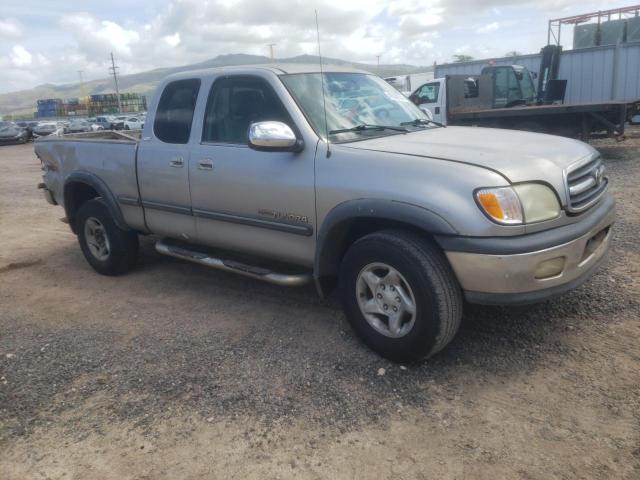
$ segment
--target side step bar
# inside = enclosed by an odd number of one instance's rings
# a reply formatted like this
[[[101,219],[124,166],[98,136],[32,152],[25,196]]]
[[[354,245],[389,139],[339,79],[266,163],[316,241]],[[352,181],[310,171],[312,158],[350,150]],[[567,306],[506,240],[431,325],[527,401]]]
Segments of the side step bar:
[[[206,253],[199,252],[185,247],[168,244],[162,240],[158,240],[155,245],[155,248],[158,253],[193,262],[212,268],[236,273],[244,276],[261,280],[270,283],[283,286],[301,286],[312,282],[312,276],[310,273],[288,274],[277,273],[261,267],[247,265],[237,261],[231,260],[227,260],[213,257]]]

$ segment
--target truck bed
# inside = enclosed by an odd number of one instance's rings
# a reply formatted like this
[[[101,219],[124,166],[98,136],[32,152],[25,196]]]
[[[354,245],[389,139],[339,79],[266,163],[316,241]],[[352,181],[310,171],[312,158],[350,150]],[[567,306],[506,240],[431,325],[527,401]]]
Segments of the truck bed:
[[[498,118],[522,116],[547,115],[555,115],[563,113],[597,113],[618,112],[622,108],[639,108],[640,104],[640,99],[634,102],[627,102],[617,101],[598,103],[568,104],[537,105],[531,106],[521,106],[506,108],[485,109],[463,108],[460,107],[450,110],[450,118],[453,120],[462,120],[482,118]]]
[[[454,125],[473,125],[502,128],[509,128],[549,133],[588,140],[592,134],[605,132],[610,135],[620,138],[624,135],[625,125],[640,109],[640,99],[632,102],[617,101],[574,104],[561,104],[522,106],[516,106],[508,108],[486,108],[485,106],[461,105],[448,110],[448,123]]]
[[[116,131],[106,130],[105,131],[101,131],[82,133],[71,133],[60,136],[53,136],[42,137],[40,141],[53,140],[72,140],[76,141],[79,140],[98,141],[121,142],[138,142],[141,137],[141,130]]]
[[[57,204],[64,204],[64,185],[76,176],[94,175],[109,186],[115,198],[122,196],[130,198],[139,198],[136,171],[136,159],[140,133],[133,131],[125,133],[112,131],[92,132],[50,136],[38,138],[35,142],[35,151],[43,166],[45,182]]]

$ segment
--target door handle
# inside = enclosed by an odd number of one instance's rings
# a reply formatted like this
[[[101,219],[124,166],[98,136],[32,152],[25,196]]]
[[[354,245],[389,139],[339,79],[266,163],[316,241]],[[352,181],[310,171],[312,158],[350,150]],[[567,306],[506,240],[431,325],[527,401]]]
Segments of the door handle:
[[[178,168],[180,168],[184,166],[184,161],[182,157],[178,157],[174,159],[173,159],[169,162],[170,166]]]
[[[210,159],[202,159],[198,164],[198,168],[201,170],[213,170],[213,161]]]

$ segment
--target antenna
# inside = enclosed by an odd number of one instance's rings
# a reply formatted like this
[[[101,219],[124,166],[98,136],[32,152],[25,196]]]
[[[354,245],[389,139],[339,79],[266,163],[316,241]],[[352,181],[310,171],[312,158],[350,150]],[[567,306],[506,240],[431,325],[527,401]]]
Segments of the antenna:
[[[327,145],[327,151],[326,156],[329,157],[331,153],[330,150],[330,146],[328,126],[325,94],[324,81],[324,76],[323,69],[321,52],[320,47],[320,36],[319,31],[318,12],[319,11],[315,10],[315,15],[317,36],[318,52],[320,67],[321,84],[324,115],[325,130]]]

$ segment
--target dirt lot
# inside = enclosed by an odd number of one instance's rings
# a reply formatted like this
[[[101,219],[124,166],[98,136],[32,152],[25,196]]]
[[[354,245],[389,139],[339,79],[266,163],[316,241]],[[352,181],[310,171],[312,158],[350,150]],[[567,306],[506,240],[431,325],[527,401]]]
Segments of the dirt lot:
[[[63,210],[47,205],[35,189],[41,173],[31,145],[0,147],[0,479],[8,480],[41,479],[253,479],[276,478],[509,479],[640,478],[640,130],[623,145],[609,140],[595,144],[604,154],[620,209],[609,265],[584,286],[561,299],[526,308],[467,307],[461,332],[448,349],[424,364],[403,366],[390,363],[367,350],[355,339],[335,301],[321,302],[312,289],[287,290],[155,255],[150,239],[143,239],[140,263],[135,272],[119,278],[100,277],[90,269],[68,227],[59,221]]]

